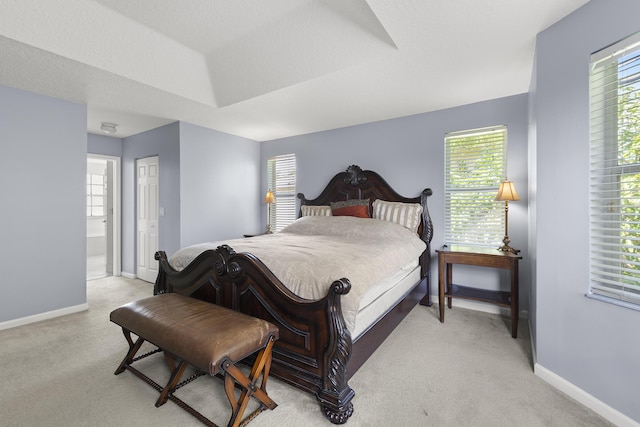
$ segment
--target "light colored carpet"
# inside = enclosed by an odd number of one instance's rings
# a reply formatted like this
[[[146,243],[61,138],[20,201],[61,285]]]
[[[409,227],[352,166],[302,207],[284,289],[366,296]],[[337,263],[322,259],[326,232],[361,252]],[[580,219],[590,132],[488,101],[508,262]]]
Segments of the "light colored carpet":
[[[346,426],[607,426],[612,425],[590,410],[555,389],[533,374],[530,341],[526,323],[521,321],[518,339],[511,339],[509,321],[499,316],[457,308],[446,312],[446,323],[439,324],[436,307],[417,306],[348,383],[357,392],[354,401],[355,411]],[[0,331],[0,426],[197,426],[201,424],[171,401],[157,409],[154,405],[159,393],[127,371],[115,377],[113,373],[128,349],[120,328],[108,320],[110,311],[123,304],[152,294],[152,284],[116,276],[88,282],[88,311],[11,329]],[[267,387],[270,395],[279,405],[275,410],[262,412],[249,426],[331,426],[321,414],[315,398],[271,377]],[[220,379],[203,377],[175,393],[220,426],[226,425],[230,412]],[[138,367],[162,385],[169,376],[160,356],[153,356],[137,363]]]

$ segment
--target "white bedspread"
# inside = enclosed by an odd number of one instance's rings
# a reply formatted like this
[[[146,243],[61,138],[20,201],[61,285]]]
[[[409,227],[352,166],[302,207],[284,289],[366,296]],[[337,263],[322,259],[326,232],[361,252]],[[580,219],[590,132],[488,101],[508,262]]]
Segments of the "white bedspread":
[[[325,297],[332,282],[341,278],[348,278],[352,286],[350,292],[342,298],[342,310],[348,329],[352,331],[361,298],[369,287],[418,258],[426,248],[425,243],[414,233],[399,224],[380,220],[341,216],[334,217],[308,216],[299,219],[279,233],[258,236],[251,238],[205,243],[183,248],[171,257],[169,261],[173,268],[180,270],[187,266],[194,258],[205,250],[227,244],[237,252],[249,252],[256,256],[295,294],[306,299],[315,300]]]

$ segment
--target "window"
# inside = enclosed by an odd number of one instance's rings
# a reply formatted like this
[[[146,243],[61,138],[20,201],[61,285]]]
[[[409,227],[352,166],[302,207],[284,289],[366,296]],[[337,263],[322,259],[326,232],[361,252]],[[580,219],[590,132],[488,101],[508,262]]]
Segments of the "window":
[[[274,232],[278,232],[291,223],[296,219],[296,165],[295,154],[289,154],[269,158],[267,167],[268,175],[267,183],[269,188],[274,192],[275,202],[267,206],[270,210],[271,225]]]
[[[104,216],[104,175],[87,175],[87,217],[100,217]]]
[[[494,247],[501,246],[505,231],[504,204],[494,201],[501,182],[505,177],[507,130],[505,126],[487,128],[450,133],[445,136],[445,243],[449,244]]]
[[[590,93],[590,296],[640,309],[640,33],[591,55]]]

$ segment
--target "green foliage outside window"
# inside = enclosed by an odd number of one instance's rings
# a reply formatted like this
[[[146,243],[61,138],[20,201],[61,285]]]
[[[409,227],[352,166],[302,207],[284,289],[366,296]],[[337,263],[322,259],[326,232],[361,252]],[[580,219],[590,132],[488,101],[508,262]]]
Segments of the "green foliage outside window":
[[[501,181],[505,178],[506,152],[506,127],[480,129],[448,134],[445,138],[445,243],[450,244],[499,247],[504,234],[504,204],[495,202],[495,198]]]
[[[636,286],[640,272],[640,95],[637,88],[632,86],[625,86],[618,96],[618,114],[619,118],[618,139],[618,166],[629,167],[629,173],[622,174],[620,185],[620,220],[621,247],[623,267],[622,274],[626,277],[623,281]]]

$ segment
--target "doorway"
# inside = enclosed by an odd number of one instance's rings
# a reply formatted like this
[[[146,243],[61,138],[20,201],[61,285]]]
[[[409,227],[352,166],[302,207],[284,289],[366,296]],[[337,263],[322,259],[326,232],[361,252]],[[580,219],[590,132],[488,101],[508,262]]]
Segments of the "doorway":
[[[119,181],[120,159],[117,157],[97,155],[88,155],[87,162],[87,281],[113,275],[119,276],[121,272],[120,237],[120,185]]]

